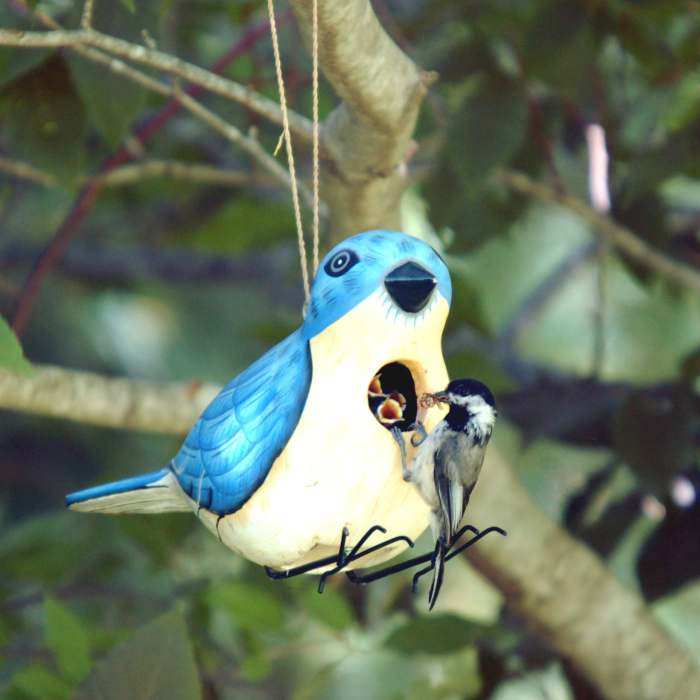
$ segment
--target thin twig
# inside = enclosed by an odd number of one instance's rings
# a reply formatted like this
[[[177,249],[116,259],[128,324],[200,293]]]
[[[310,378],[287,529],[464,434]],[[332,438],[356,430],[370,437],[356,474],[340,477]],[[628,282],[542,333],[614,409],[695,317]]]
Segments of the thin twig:
[[[249,172],[232,170],[208,165],[172,160],[151,159],[115,168],[104,175],[92,176],[84,176],[78,179],[79,183],[86,184],[96,177],[100,179],[100,185],[107,188],[134,184],[149,178],[170,178],[176,180],[227,187],[233,187],[247,184],[255,180]],[[0,157],[0,170],[15,177],[47,187],[55,187],[61,184],[53,175],[24,162]]]
[[[673,281],[696,291],[700,291],[700,273],[682,262],[676,261],[656,250],[628,229],[617,223],[607,216],[596,211],[578,198],[558,192],[550,186],[536,181],[523,173],[500,170],[497,175],[498,180],[515,191],[545,201],[560,204],[578,215],[585,221],[600,235],[621,251],[641,264]]]
[[[81,189],[68,214],[41,255],[37,259],[25,282],[18,298],[13,316],[13,327],[18,335],[22,333],[45,276],[61,257],[94,204],[101,189],[99,178],[95,178],[86,186]],[[156,114],[138,126],[131,140],[143,144],[160,130],[184,105],[173,96]],[[231,62],[248,51],[259,39],[266,35],[269,25],[265,22],[253,27],[223,55],[212,67],[213,72],[223,71]],[[138,82],[143,78],[150,82],[149,77],[118,60],[105,55],[98,50],[80,45],[72,50],[90,60],[97,62]],[[133,151],[127,143],[123,145],[111,156],[105,160],[100,169],[101,175],[133,159]],[[24,8],[25,14],[30,15],[50,29],[61,30],[61,26],[52,18],[39,10],[31,11],[23,0],[16,0],[17,5]],[[195,98],[205,90],[199,85],[191,85],[184,93]],[[155,89],[160,83],[153,81]]]
[[[251,183],[254,179],[250,172],[231,170],[202,164],[190,163],[174,160],[161,160],[153,159],[119,167],[102,176],[102,187],[116,187],[133,184],[148,178],[157,178],[161,177],[197,183],[228,187],[234,187]]]
[[[135,62],[178,77],[188,82],[241,104],[252,111],[280,125],[284,122],[282,111],[275,102],[240,84],[166,53],[104,34],[95,30],[55,30],[48,32],[38,32],[0,29],[0,46],[12,46],[29,48],[52,47],[92,47],[112,55]],[[289,125],[291,130],[306,142],[311,141],[313,129],[309,120],[294,112],[288,112]]]
[[[253,157],[280,183],[293,190],[297,189],[293,180],[285,169],[253,138],[244,134],[236,127],[221,118],[185,93],[179,91],[176,85],[175,93],[183,106],[202,121]],[[298,185],[298,191],[302,194],[308,206],[313,206],[313,195],[304,185]]]
[[[0,157],[0,171],[19,179],[25,180],[48,187],[53,187],[57,185],[58,181],[53,175],[31,165],[17,160]]]
[[[94,0],[85,0],[85,2],[81,19],[81,27],[85,30],[90,30],[92,26],[93,8],[94,4]]]

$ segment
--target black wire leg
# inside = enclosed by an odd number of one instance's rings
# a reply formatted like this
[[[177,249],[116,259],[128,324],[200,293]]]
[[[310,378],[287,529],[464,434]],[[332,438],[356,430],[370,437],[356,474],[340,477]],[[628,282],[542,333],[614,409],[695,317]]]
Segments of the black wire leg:
[[[414,592],[419,578],[433,569],[435,550],[427,553],[379,570],[363,575],[354,571],[346,572],[346,576],[354,583],[364,585],[429,562],[429,566],[421,570],[414,576],[413,587]],[[500,528],[494,526],[481,531],[468,524],[458,531],[457,536],[453,539],[452,548],[459,537],[467,531],[475,533],[474,537],[458,548],[450,551],[445,558],[445,562],[449,560],[491,532],[497,532],[505,537],[506,532]]]
[[[445,563],[455,556],[475,544],[481,539],[492,532],[496,532],[503,536],[507,535],[506,531],[501,528],[494,526],[489,527],[481,531],[472,526],[468,525],[460,529],[455,535],[444,559]],[[418,581],[421,577],[432,570],[434,562],[430,566],[423,569],[414,575],[412,583],[412,592],[416,592]],[[457,542],[465,532],[472,532],[475,536],[468,540],[458,548],[453,549]]]
[[[447,550],[447,554],[444,559],[446,562],[455,555],[450,553],[451,549],[464,533],[469,532],[473,532],[475,536],[472,540],[476,541],[476,537],[481,537],[482,533],[476,528],[470,525],[466,525],[459,530],[458,531],[453,538],[450,546]],[[434,569],[435,557],[433,557],[429,566],[419,571],[413,576],[412,583],[412,592],[415,593],[417,589],[418,582],[421,577]],[[485,529],[484,534],[489,534]],[[436,554],[437,552],[437,543],[436,545]],[[473,543],[471,539],[469,543]]]
[[[364,585],[414,567],[423,564],[432,560],[434,552],[424,554],[386,568],[364,575],[359,574],[354,571],[346,572],[346,576],[354,583]]]
[[[378,531],[385,535],[386,529],[378,525],[374,525],[364,534],[348,554],[344,554],[344,548],[340,549],[338,554],[336,567],[325,572],[320,576],[318,590],[319,594],[323,592],[327,578],[343,570],[348,564],[361,558],[393,544],[402,541],[406,543],[412,548],[414,544],[412,540],[406,536],[400,535],[385,540],[362,551],[359,550],[369,538],[373,534]]]
[[[290,578],[332,565],[336,566],[320,575],[318,588],[319,594],[323,592],[327,578],[343,569],[350,563],[402,540],[412,548],[414,544],[411,539],[403,535],[395,536],[361,551],[360,550],[369,538],[376,532],[386,533],[386,529],[379,525],[372,525],[357,542],[350,551],[346,553],[346,544],[349,533],[348,528],[343,528],[338,553],[291,569],[278,571],[266,566],[265,571],[270,578],[276,580]]]

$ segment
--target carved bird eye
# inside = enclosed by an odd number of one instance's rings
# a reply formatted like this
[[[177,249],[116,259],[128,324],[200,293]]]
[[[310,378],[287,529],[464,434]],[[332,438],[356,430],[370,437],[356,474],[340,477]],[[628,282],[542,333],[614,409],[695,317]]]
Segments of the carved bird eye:
[[[329,276],[337,277],[342,275],[360,260],[354,251],[347,249],[345,249],[338,252],[325,264],[324,269]]]

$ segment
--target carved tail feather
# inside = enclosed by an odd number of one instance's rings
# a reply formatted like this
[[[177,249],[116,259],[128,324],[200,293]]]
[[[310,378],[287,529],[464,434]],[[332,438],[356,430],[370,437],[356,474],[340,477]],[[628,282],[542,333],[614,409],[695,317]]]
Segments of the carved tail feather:
[[[178,511],[191,512],[192,508],[170,469],[166,468],[135,477],[90,488],[67,495],[65,500],[66,506],[72,510],[84,512],[96,512],[108,514],[143,513],[156,513]]]

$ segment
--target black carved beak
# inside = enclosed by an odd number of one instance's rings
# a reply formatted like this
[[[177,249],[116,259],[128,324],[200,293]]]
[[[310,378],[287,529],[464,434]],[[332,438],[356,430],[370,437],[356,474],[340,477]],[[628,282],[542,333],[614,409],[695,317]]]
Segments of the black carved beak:
[[[401,309],[407,312],[416,313],[423,309],[429,301],[431,294],[437,283],[435,277],[421,266],[413,262],[407,262],[390,272],[385,279],[385,287],[392,298]]]

